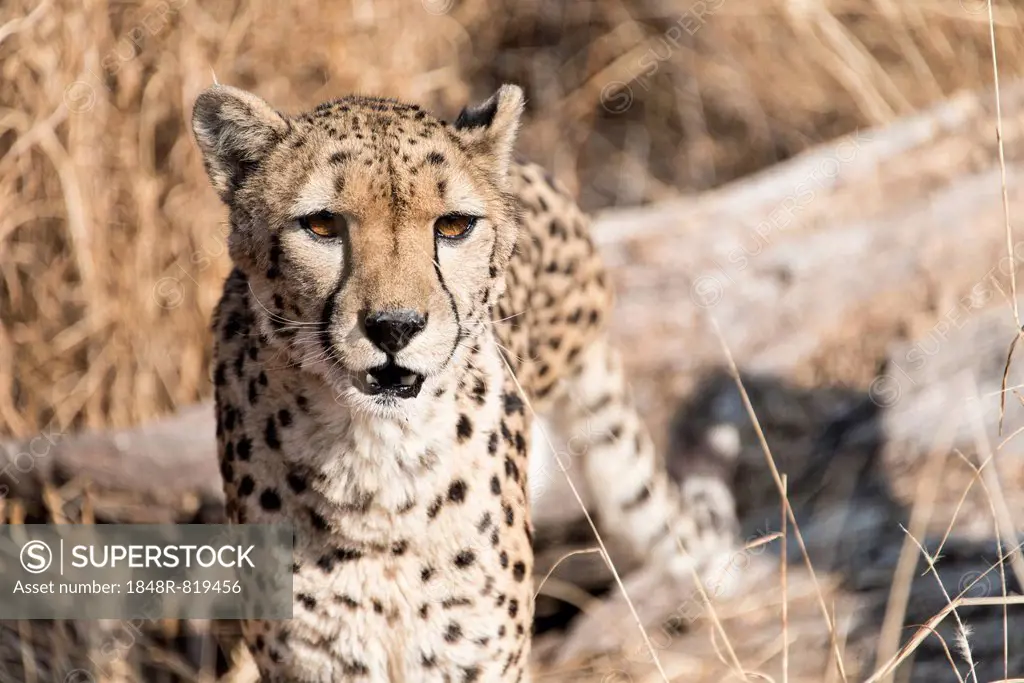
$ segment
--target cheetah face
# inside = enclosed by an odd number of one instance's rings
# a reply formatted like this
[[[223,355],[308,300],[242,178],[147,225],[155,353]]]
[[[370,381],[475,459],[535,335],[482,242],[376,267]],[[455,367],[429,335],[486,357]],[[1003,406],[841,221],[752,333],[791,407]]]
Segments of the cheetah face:
[[[506,85],[480,106],[466,108],[452,125],[438,120],[415,106],[374,98],[351,97],[327,103],[306,114],[288,118],[251,93],[218,84],[200,95],[195,106],[192,125],[213,185],[230,209],[232,228],[228,245],[233,260],[248,278],[262,332],[274,343],[283,345],[301,367],[324,377],[340,399],[355,408],[394,410],[458,365],[468,345],[486,329],[515,241],[518,221],[507,185],[508,166],[523,104],[520,88]]]

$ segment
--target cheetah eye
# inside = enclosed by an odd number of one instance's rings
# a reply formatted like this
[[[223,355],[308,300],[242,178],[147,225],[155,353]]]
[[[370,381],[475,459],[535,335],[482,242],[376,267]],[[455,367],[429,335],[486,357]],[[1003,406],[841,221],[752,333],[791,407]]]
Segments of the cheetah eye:
[[[335,238],[340,236],[346,225],[345,217],[324,211],[315,214],[299,218],[298,221],[302,228],[320,238]]]
[[[435,234],[439,237],[451,240],[459,240],[468,236],[475,226],[479,217],[453,213],[439,217],[435,222],[434,226]]]

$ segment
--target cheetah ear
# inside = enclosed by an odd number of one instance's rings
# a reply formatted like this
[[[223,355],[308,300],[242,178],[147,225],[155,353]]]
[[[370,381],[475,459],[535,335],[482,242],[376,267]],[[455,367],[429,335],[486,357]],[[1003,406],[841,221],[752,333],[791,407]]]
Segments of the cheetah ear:
[[[496,177],[504,179],[507,175],[515,141],[524,107],[524,97],[522,89],[517,85],[505,84],[487,100],[480,104],[464,108],[453,125],[459,136],[472,147],[474,152],[490,157]]]
[[[252,169],[281,138],[287,132],[289,125],[285,118],[259,97],[237,88],[221,85],[213,85],[198,96],[193,109],[192,124],[194,134],[202,153],[205,167],[214,188],[225,202],[229,202],[234,192]]]

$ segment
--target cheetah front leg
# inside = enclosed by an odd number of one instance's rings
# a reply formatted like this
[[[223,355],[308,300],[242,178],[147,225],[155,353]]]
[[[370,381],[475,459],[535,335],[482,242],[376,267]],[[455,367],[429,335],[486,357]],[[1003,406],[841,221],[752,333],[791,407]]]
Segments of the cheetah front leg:
[[[696,470],[679,484],[672,481],[656,455],[653,442],[632,401],[619,354],[603,332],[585,347],[572,371],[558,383],[549,414],[555,442],[570,445],[562,451],[563,463],[575,473],[578,463],[602,533],[609,534],[632,550],[644,566],[625,581],[625,588],[646,626],[653,627],[682,611],[703,612],[703,604],[694,579],[695,571],[711,595],[718,593],[719,574],[736,546],[736,518],[733,498],[723,478]],[[576,646],[591,650],[622,645],[612,640],[622,635],[607,626],[627,616],[621,594],[579,624],[564,654],[570,657]]]

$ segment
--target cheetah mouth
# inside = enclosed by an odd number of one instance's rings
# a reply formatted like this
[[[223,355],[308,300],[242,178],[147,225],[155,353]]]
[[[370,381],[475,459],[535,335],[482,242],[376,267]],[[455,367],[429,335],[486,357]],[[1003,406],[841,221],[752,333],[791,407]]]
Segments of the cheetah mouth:
[[[424,376],[411,370],[398,365],[390,359],[386,364],[370,370],[366,372],[361,388],[368,394],[386,396],[398,398],[414,398],[419,394],[424,382]]]

